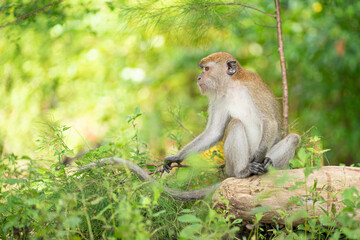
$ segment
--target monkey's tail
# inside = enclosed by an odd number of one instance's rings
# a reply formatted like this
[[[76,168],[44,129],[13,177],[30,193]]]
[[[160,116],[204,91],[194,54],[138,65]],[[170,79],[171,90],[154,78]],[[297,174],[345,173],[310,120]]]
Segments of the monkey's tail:
[[[154,181],[150,175],[137,165],[127,160],[117,157],[111,157],[109,158],[105,158],[89,164],[83,166],[78,169],[79,172],[87,171],[97,166],[110,165],[118,165],[126,166],[131,171],[136,174],[139,178],[145,181],[150,180]],[[185,200],[183,201],[196,200],[202,199],[210,193],[215,190],[220,186],[221,182],[216,184],[215,184],[208,187],[197,190],[189,191],[183,191],[173,190],[164,186],[164,191],[171,196],[176,199]]]

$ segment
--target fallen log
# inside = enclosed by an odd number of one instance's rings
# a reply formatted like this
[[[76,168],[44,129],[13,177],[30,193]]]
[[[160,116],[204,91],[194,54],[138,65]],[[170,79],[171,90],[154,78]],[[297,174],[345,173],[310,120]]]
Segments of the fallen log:
[[[260,176],[254,176],[243,179],[229,178],[224,181],[214,194],[212,199],[215,208],[226,209],[226,205],[221,199],[226,199],[229,203],[229,213],[240,219],[252,221],[256,215],[251,211],[258,207],[266,209],[260,223],[273,223],[275,219],[278,224],[285,224],[285,219],[278,211],[285,211],[291,215],[296,214],[296,212],[306,210],[310,216],[325,214],[323,209],[330,213],[338,210],[342,208],[342,198],[341,193],[345,188],[353,187],[360,191],[360,185],[359,181],[360,175],[360,168],[335,166],[326,166],[314,171],[306,178],[304,173],[304,169],[281,170]],[[302,223],[302,218],[293,220],[292,224],[296,226]]]

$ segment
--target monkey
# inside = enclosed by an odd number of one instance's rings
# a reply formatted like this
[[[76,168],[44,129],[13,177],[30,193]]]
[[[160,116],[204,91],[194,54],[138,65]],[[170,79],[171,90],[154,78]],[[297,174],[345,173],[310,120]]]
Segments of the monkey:
[[[174,162],[179,163],[190,154],[204,151],[224,139],[225,172],[228,177],[245,178],[250,176],[263,174],[267,172],[267,167],[284,168],[289,166],[289,161],[293,157],[301,139],[298,134],[291,133],[282,139],[282,121],[280,104],[271,90],[258,75],[243,68],[231,54],[223,52],[216,52],[202,59],[199,65],[202,71],[197,80],[197,84],[202,94],[208,97],[209,103],[209,116],[207,125],[203,133],[190,142],[175,155],[165,157],[164,169],[168,171]]]
[[[289,166],[290,159],[294,157],[295,151],[301,140],[299,134],[291,133],[282,139],[282,128],[281,107],[274,94],[258,75],[243,68],[231,54],[223,52],[216,52],[202,59],[199,65],[202,71],[197,80],[197,84],[202,94],[208,97],[209,103],[209,115],[207,125],[203,133],[190,142],[175,155],[165,157],[165,163],[162,170],[169,172],[173,163],[180,164],[189,154],[201,152],[211,147],[220,141],[224,140],[225,172],[228,177],[244,178],[254,175],[260,175],[266,173],[269,166],[277,168],[285,168]],[[164,191],[176,199],[185,200],[197,200],[205,197],[220,186],[221,182],[195,191],[177,191],[165,187]],[[142,180],[153,181],[150,175],[135,164],[124,159],[114,157],[112,158],[102,159],[96,163],[88,164],[80,169],[85,170],[93,167],[97,164],[118,164],[123,165],[139,176]]]

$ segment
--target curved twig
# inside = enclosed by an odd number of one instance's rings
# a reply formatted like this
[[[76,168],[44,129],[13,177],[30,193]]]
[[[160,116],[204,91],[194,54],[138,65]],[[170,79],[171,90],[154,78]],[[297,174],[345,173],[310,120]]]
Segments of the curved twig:
[[[48,8],[60,3],[61,2],[64,0],[58,0],[58,1],[48,4],[38,9],[32,11],[26,14],[19,17],[13,21],[7,23],[2,25],[0,25],[0,28],[4,28],[10,25],[18,22],[31,16],[43,11]]]
[[[193,9],[195,10],[202,9],[200,8],[205,8],[213,6],[226,6],[233,5],[242,6],[242,7],[251,9],[259,12],[271,17],[276,18],[276,15],[268,13],[252,6],[251,6],[244,4],[236,2],[228,3],[212,3],[208,2],[210,3],[204,3],[204,5],[200,7]]]
[[[79,167],[78,172],[88,171],[98,166],[111,165],[121,165],[126,167],[132,172],[136,174],[140,179],[145,181],[149,181],[153,184],[156,184],[156,182],[150,175],[137,165],[127,160],[117,157],[111,157],[109,158],[105,158],[89,164]],[[211,192],[215,190],[220,186],[221,182],[198,190],[186,191],[180,191],[171,189],[166,187],[162,187],[166,193],[173,197],[173,198],[182,200],[186,201],[193,200],[198,200],[203,198],[207,196]],[[188,165],[176,165],[172,167],[185,167]]]

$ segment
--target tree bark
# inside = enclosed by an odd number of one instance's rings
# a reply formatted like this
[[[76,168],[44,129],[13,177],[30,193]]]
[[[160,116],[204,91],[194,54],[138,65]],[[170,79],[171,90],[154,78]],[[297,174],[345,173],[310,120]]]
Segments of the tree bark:
[[[360,185],[359,181],[360,173],[360,168],[333,166],[326,166],[316,170],[305,179],[304,169],[280,170],[272,174],[271,173],[260,176],[253,176],[249,178],[242,179],[230,178],[226,179],[216,191],[212,198],[215,208],[226,209],[226,204],[220,199],[223,198],[229,201],[230,214],[234,215],[237,218],[250,221],[254,219],[255,215],[249,212],[257,207],[263,207],[267,208],[260,222],[265,223],[273,223],[274,218],[278,224],[285,224],[285,219],[278,212],[279,209],[287,212],[292,216],[300,210],[306,210],[311,216],[324,214],[322,208],[330,213],[336,209],[336,212],[343,207],[341,193],[345,188],[353,187],[360,191]],[[303,206],[299,206],[289,200],[295,198],[299,199]],[[293,225],[300,225],[305,219],[295,219]],[[316,186],[313,191],[308,190]],[[292,190],[297,185],[297,189]],[[315,200],[320,198],[320,202]]]

